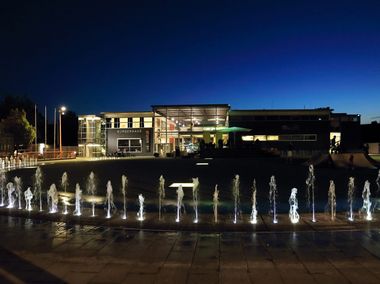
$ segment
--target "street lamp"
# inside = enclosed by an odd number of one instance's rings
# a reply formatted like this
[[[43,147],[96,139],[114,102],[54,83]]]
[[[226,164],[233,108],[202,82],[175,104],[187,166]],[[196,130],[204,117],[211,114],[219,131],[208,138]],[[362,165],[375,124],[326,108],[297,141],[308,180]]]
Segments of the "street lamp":
[[[60,106],[59,113],[59,132],[60,132],[59,136],[60,142],[59,141],[60,149],[60,157],[62,160],[62,153],[63,155],[62,146],[62,115],[64,115],[66,110],[66,108],[67,107],[63,106],[61,108]]]

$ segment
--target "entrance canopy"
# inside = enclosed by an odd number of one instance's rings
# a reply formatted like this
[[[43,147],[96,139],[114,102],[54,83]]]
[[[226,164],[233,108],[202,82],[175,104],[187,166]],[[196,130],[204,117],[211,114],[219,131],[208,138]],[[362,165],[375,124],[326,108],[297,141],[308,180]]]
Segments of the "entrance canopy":
[[[188,129],[192,127],[192,131],[202,131],[204,130],[194,128],[213,127],[224,127],[228,126],[228,114],[230,107],[228,104],[208,104],[206,105],[153,105],[152,107],[155,114],[166,118],[174,123],[179,127],[183,127]]]

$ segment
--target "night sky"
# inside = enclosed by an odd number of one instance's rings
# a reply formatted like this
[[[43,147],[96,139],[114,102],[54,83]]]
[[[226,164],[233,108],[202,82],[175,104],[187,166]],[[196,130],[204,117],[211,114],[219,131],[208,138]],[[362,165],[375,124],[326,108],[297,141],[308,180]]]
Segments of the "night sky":
[[[11,1],[7,4],[2,3],[0,14],[0,91],[17,94],[27,94],[43,108],[44,103],[50,108],[63,104],[80,114],[98,113],[104,111],[150,110],[151,104],[229,103],[233,109],[258,108],[309,108],[330,106],[339,112],[361,113],[365,123],[380,115],[380,1],[319,0],[291,1],[205,1],[63,1]]]

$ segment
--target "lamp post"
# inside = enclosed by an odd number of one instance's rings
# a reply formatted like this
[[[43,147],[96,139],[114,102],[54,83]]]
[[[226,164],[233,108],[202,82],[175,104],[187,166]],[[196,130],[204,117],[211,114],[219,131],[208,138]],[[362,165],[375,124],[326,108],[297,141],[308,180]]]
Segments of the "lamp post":
[[[62,159],[63,154],[62,147],[62,115],[64,115],[66,110],[66,108],[67,107],[64,106],[60,107],[59,112],[59,137],[60,153],[60,158]]]

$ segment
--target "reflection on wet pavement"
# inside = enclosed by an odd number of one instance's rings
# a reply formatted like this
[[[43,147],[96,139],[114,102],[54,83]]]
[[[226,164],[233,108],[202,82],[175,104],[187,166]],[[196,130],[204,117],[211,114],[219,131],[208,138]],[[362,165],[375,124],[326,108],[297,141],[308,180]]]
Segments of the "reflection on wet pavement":
[[[34,220],[15,217],[0,216],[0,283],[28,283],[33,282],[60,283],[211,283],[293,283],[380,283],[380,229],[365,230],[290,232],[224,233],[161,232],[133,231],[122,228],[110,228],[98,226],[71,225],[66,223]]]

